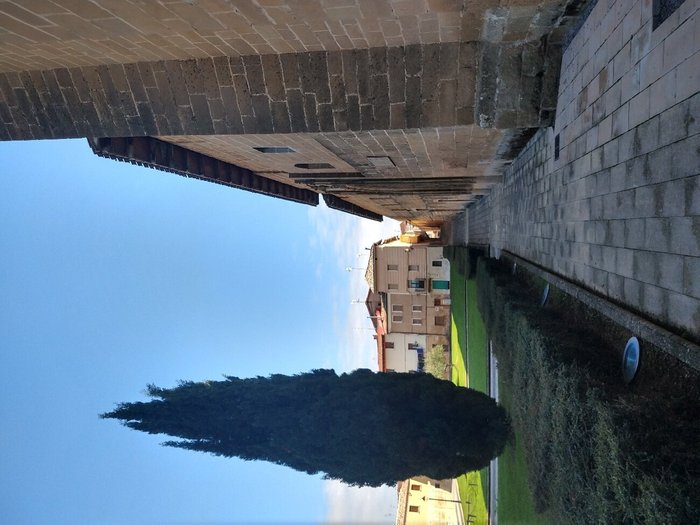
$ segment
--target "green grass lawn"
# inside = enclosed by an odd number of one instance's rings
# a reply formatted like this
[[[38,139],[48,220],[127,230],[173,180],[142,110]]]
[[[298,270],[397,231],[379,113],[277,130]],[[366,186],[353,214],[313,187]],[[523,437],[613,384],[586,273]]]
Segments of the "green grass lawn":
[[[466,257],[466,251],[456,247],[451,264],[451,290],[452,312],[451,339],[452,379],[455,384],[488,393],[488,339],[484,323],[477,306],[476,280],[468,278],[458,270],[465,267],[458,259]],[[542,516],[535,513],[530,491],[527,484],[527,467],[522,449],[519,445],[516,437],[515,444],[508,446],[499,458],[498,505],[498,521],[504,525],[547,525],[547,521]],[[488,524],[488,468],[478,472],[468,473],[459,477],[457,481],[462,499],[470,501],[470,505],[463,504],[464,515],[474,514],[476,524]],[[510,398],[508,386],[499,381],[499,391],[502,403],[508,410]]]
[[[484,323],[477,306],[476,281],[470,278],[467,282],[467,368],[469,372],[468,385],[470,388],[489,394],[488,362],[488,340]]]
[[[468,283],[466,277],[458,271],[457,264],[451,264],[451,301],[452,305],[451,342],[452,381],[459,386],[468,386],[484,391],[488,390],[488,377],[485,353],[486,346],[485,331],[476,307],[476,293],[468,293],[468,287],[473,286]],[[488,491],[488,468],[481,471],[467,473],[457,478],[460,496],[463,501],[462,505],[465,518],[469,515],[474,516],[475,525],[488,525],[487,495]]]

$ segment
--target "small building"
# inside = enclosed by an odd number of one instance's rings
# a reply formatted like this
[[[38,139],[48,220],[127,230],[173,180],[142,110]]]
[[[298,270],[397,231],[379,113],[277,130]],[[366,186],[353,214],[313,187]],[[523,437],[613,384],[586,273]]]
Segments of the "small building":
[[[458,495],[453,492],[453,480],[434,480],[421,475],[400,482],[397,486],[398,492],[398,501],[396,525],[461,525],[464,521],[462,515],[461,505]]]
[[[414,372],[423,370],[425,355],[428,350],[438,345],[449,348],[450,319],[450,263],[443,255],[443,248],[439,239],[431,238],[419,229],[403,223],[401,235],[377,242],[372,247],[365,277],[370,288],[366,302],[369,314],[374,324],[378,351],[379,371]]]

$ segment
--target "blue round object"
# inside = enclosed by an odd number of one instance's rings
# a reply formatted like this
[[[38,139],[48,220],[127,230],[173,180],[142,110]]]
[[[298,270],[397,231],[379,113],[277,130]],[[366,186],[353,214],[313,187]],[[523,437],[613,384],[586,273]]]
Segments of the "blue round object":
[[[631,337],[626,344],[622,360],[622,370],[625,383],[630,383],[634,378],[638,370],[640,358],[640,348],[638,339],[635,337]]]
[[[540,302],[540,306],[544,306],[547,302],[549,294],[550,286],[549,284],[546,284],[543,291],[542,297]]]

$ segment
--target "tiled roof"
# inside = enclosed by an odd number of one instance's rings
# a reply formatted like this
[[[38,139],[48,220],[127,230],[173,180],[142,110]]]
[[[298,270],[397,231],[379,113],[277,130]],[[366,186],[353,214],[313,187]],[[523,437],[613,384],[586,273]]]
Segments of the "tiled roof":
[[[385,366],[384,343],[384,335],[377,335],[376,341],[377,343],[378,368],[378,371],[381,372],[385,371]]]
[[[376,291],[376,286],[375,263],[377,253],[376,252],[378,246],[387,244],[399,240],[399,236],[393,236],[376,242],[371,246],[368,263],[365,275],[365,279],[371,291]]]
[[[408,491],[410,484],[410,479],[405,481],[399,482],[398,489],[398,502],[396,519],[395,524],[398,525],[404,525],[406,518],[406,510],[408,499]]]
[[[375,267],[376,243],[371,246],[370,251],[369,258],[365,275],[365,279],[371,291],[374,292],[376,283],[375,282],[375,274],[374,276]]]

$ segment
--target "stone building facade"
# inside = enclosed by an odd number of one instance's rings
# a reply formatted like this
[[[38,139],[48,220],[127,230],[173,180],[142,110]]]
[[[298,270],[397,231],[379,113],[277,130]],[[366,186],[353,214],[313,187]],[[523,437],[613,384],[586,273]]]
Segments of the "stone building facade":
[[[561,38],[583,0],[167,0],[141,1],[9,0],[0,2],[0,140],[87,137],[98,154],[314,205],[322,194],[329,206],[377,219],[384,215],[438,225],[479,195],[487,193],[522,144],[523,130],[550,124],[554,113]]]

